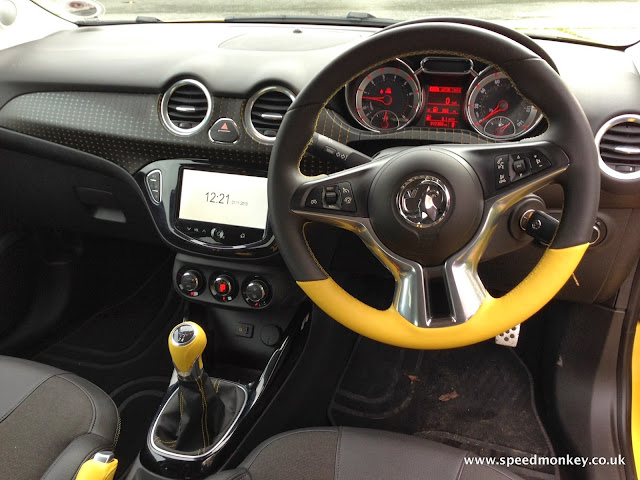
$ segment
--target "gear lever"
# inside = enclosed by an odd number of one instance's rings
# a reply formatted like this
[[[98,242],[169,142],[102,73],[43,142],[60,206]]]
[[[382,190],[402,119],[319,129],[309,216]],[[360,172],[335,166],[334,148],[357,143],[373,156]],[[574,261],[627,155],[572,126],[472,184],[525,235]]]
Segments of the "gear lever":
[[[169,336],[168,343],[170,353],[179,379],[198,378],[203,370],[202,354],[207,344],[207,338],[205,333],[199,325],[193,322],[184,322],[177,325],[172,331]]]
[[[200,326],[193,322],[184,322],[173,328],[168,339],[169,350],[176,370],[178,382],[178,401],[175,409],[166,413],[159,421],[156,440],[169,449],[182,452],[204,452],[213,442],[220,432],[225,414],[225,405],[218,394],[219,382],[213,383],[203,368],[202,354],[207,344],[206,334]]]

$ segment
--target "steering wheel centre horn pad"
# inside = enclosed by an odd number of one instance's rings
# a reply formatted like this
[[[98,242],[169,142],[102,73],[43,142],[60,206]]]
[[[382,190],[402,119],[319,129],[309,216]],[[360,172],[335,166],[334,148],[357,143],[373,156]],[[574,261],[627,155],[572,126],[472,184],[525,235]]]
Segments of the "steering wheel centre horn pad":
[[[372,184],[368,200],[369,216],[374,232],[386,247],[397,254],[426,266],[438,266],[469,242],[480,224],[483,208],[483,196],[481,184],[476,174],[463,158],[450,152],[441,151],[427,147],[417,147],[393,157],[381,168]]]
[[[519,33],[511,32],[509,38],[483,27],[459,23],[427,22],[395,26],[373,35],[334,60],[301,91],[285,116],[270,158],[268,190],[271,223],[283,257],[299,286],[328,315],[358,333],[381,342],[407,348],[428,349],[454,348],[486,340],[523,322],[550,301],[571,276],[587,248],[598,207],[600,183],[597,152],[589,124],[579,104],[550,65],[518,41]],[[352,78],[390,59],[413,54],[462,55],[488,63],[504,71],[523,96],[545,114],[549,126],[545,133],[535,139],[483,145],[439,145],[435,147],[417,147],[381,157],[368,163],[327,176],[310,178],[300,174],[299,165],[313,136],[318,117],[328,100]],[[521,199],[552,182],[562,185],[565,202],[561,221],[552,244],[529,275],[509,293],[497,299],[489,295],[477,273],[477,266],[501,215]],[[354,232],[395,277],[396,285],[392,306],[383,312],[354,299],[333,281],[316,260],[304,237],[304,225],[311,221],[327,223]],[[433,287],[437,283],[444,287],[436,290],[447,297],[448,313],[433,307]],[[419,206],[411,196],[423,195]]]

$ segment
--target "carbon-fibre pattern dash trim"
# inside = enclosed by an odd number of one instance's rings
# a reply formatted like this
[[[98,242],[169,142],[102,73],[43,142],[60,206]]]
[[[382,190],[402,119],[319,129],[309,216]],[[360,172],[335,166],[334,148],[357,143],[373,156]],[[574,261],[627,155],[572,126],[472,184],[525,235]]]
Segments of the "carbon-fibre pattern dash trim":
[[[215,97],[211,125],[221,116],[235,119],[241,133],[240,139],[234,144],[213,144],[207,137],[208,129],[189,137],[174,136],[163,127],[158,116],[159,95],[151,94],[96,93],[86,92],[40,92],[18,96],[0,110],[0,126],[22,133],[60,144],[102,157],[119,165],[131,173],[156,160],[174,158],[196,158],[209,159],[215,164],[238,168],[266,171],[271,147],[254,142],[244,131],[242,120],[243,99]]]
[[[38,92],[15,97],[0,110],[0,126],[21,133],[59,144],[101,157],[122,167],[132,174],[151,162],[162,159],[181,158],[208,159],[215,165],[252,171],[267,171],[272,146],[257,142],[246,133],[243,122],[244,99],[217,97],[213,98],[213,109],[209,127],[192,136],[184,137],[172,135],[161,124],[158,112],[161,97],[156,94],[139,94],[92,92]],[[346,143],[361,140],[388,140],[457,143],[487,143],[486,139],[464,130],[424,129],[408,128],[398,132],[385,134],[361,131],[352,127],[333,111],[325,110],[318,121],[318,132],[340,142]],[[236,122],[240,131],[240,139],[234,144],[211,143],[207,135],[210,126],[221,117],[231,118]],[[307,154],[302,163],[301,172],[307,175],[329,174],[338,170],[338,166],[330,162]]]

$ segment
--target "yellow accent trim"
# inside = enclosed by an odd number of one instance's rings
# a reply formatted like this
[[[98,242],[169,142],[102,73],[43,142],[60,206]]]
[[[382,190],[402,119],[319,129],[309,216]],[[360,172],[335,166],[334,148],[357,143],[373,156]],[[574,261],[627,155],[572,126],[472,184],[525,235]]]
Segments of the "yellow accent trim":
[[[632,376],[631,383],[632,387],[631,410],[631,433],[632,445],[636,475],[640,472],[640,325],[637,325],[634,340],[632,355],[632,365],[631,372]]]
[[[179,372],[188,372],[191,368],[194,362],[198,359],[200,368],[203,367],[201,356],[207,344],[207,338],[205,332],[199,325],[194,322],[183,322],[172,329],[168,339],[169,350],[174,364],[176,368]],[[193,326],[197,332],[192,342],[184,346],[176,346],[172,341],[172,334],[175,329],[182,325],[187,324]]]
[[[444,328],[418,328],[401,316],[393,306],[383,311],[372,308],[351,296],[330,278],[314,281],[301,281],[297,283],[314,302],[331,317],[350,329],[366,337],[385,343],[405,348],[424,349],[442,349],[459,347],[476,343],[492,338],[526,320],[548,303],[564,285],[576,268],[589,245],[586,244],[562,249],[548,249],[537,265],[521,283],[503,297],[497,298],[487,296],[477,312],[466,323]]]
[[[85,462],[81,467],[76,477],[76,480],[113,480],[118,464],[118,460],[114,459],[108,463],[104,463],[91,459]]]

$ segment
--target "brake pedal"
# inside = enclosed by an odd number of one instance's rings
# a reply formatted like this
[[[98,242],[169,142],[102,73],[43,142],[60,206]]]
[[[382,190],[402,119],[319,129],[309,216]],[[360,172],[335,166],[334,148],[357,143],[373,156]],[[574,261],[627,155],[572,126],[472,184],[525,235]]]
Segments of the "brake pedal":
[[[520,331],[521,324],[519,324],[507,331],[500,334],[495,337],[495,343],[499,345],[510,347],[516,347],[518,343]]]

